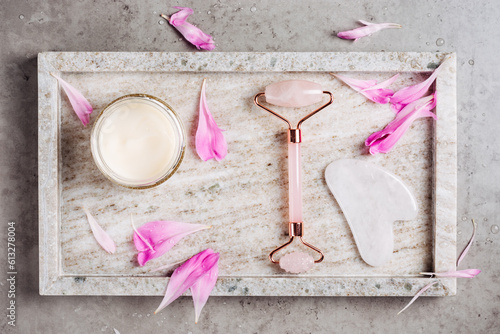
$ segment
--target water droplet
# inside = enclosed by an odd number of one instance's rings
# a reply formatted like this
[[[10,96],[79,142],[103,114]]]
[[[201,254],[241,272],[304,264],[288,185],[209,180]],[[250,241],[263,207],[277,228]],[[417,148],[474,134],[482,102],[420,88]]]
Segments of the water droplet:
[[[465,217],[464,215],[462,218],[462,221],[466,221],[467,219],[466,215]]]
[[[422,36],[420,35],[418,35],[418,39],[422,39]]]
[[[445,43],[444,39],[440,38],[439,37],[436,41],[436,45],[439,46],[443,46]]]
[[[426,14],[428,15],[426,16],[431,17],[431,14],[429,13]]]
[[[486,238],[486,242],[491,243],[492,243],[492,240],[490,238]]]
[[[488,220],[488,218],[484,218],[483,221],[487,222]]]
[[[387,10],[388,10],[388,7],[385,7],[382,9]]]
[[[426,45],[430,45],[430,43],[428,42],[426,42]]]
[[[475,63],[473,59],[471,59],[467,62],[471,65],[475,65],[473,64]]]
[[[158,24],[162,25],[166,22],[164,20],[160,20],[159,19]]]
[[[499,226],[497,225],[492,225],[490,229],[493,234],[497,234],[500,230]]]
[[[251,7],[250,10],[252,12],[254,12],[258,9],[255,7]]]
[[[19,14],[19,19],[21,19],[21,20],[25,18],[25,17],[22,13],[20,16]]]
[[[211,14],[211,11],[207,11],[207,14]]]

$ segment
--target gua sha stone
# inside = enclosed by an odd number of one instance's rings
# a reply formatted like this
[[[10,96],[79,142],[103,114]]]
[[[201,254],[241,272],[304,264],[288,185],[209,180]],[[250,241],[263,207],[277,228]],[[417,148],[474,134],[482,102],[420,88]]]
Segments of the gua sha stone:
[[[286,271],[290,273],[295,273],[293,274],[305,272],[311,269],[314,264],[314,260],[312,256],[308,254],[300,252],[293,252],[283,255],[279,262],[281,268]]]
[[[326,168],[325,175],[327,184],[342,210],[351,230],[362,259],[371,266],[382,266],[390,260],[393,252],[393,222],[399,220],[410,220],[415,218],[417,214],[417,205],[414,196],[400,178],[382,168],[366,162],[352,159],[346,159],[333,162]]]
[[[304,80],[289,80],[274,83],[269,85],[265,88],[265,94],[266,102],[275,105],[285,107],[303,107],[322,101],[323,91],[320,84]]]

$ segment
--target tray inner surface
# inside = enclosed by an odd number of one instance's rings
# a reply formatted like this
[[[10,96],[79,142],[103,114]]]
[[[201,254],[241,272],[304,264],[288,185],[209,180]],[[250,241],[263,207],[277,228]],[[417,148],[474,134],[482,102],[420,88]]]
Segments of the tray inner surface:
[[[142,191],[125,189],[115,185],[102,176],[92,160],[90,149],[91,126],[82,127],[64,94],[60,98],[60,181],[62,192],[60,206],[60,273],[64,276],[163,276],[165,272],[150,272],[153,268],[183,260],[200,251],[209,247],[221,253],[220,277],[297,277],[285,273],[266,258],[273,248],[287,240],[288,201],[286,128],[284,123],[253,105],[253,96],[270,83],[290,79],[303,79],[317,82],[334,94],[335,99],[332,105],[304,123],[302,151],[305,239],[324,251],[326,259],[301,277],[393,277],[415,276],[419,272],[433,270],[433,121],[428,118],[416,121],[390,154],[368,155],[363,142],[370,133],[382,129],[394,116],[388,105],[375,104],[325,72],[116,72],[99,73],[62,72],[61,76],[84,94],[94,107],[91,123],[105,106],[119,96],[132,93],[147,93],[161,98],[173,107],[184,123],[188,140],[185,158],[176,174],[160,187]],[[418,217],[412,221],[399,221],[394,223],[395,246],[392,261],[383,267],[376,268],[368,266],[361,259],[346,221],[338,205],[326,186],[324,171],[329,162],[344,158],[354,158],[369,161],[385,168],[402,178],[414,193],[418,203]],[[134,215],[136,226],[155,220],[169,220],[212,225],[212,229],[196,233],[183,239],[165,255],[140,268],[136,261],[136,253],[131,237],[130,213]],[[203,78],[207,78],[207,96],[210,109],[220,127],[224,130],[230,152],[223,161],[201,161],[196,154],[194,147],[200,89]],[[110,256],[98,246],[91,233],[81,206],[87,207],[118,244],[116,253]],[[403,73],[391,88],[397,89],[424,80],[429,73]],[[385,80],[396,73],[392,72],[350,72],[344,74],[357,78]],[[289,117],[305,115],[313,107],[297,110],[278,109]]]

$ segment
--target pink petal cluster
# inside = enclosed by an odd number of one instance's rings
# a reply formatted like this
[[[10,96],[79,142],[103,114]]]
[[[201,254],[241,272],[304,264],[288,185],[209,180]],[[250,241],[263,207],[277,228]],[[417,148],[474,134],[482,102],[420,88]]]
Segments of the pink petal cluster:
[[[399,74],[397,74],[385,81],[379,83],[375,80],[360,80],[351,78],[336,74],[331,73],[332,75],[341,80],[346,84],[372,101],[377,103],[384,104],[388,103],[393,95],[394,94],[393,90],[386,88],[390,85],[398,78]]]
[[[395,28],[401,28],[401,25],[393,23],[381,23],[377,24],[361,20],[358,21],[365,26],[357,28],[351,30],[339,32],[337,35],[339,38],[346,39],[354,40],[355,41],[360,38],[372,35],[374,33],[384,29]]]
[[[173,7],[180,10],[180,11],[174,14],[169,18],[165,15],[161,14],[161,17],[163,17],[183,35],[186,40],[197,47],[197,49],[213,50],[215,48],[215,44],[213,40],[211,35],[205,33],[195,26],[187,22],[187,18],[194,12],[191,8],[183,7]]]
[[[395,119],[388,124],[383,130],[374,133],[366,139],[365,145],[369,147],[370,154],[384,153],[388,153],[416,119],[427,117],[438,118],[435,114],[430,111],[436,106],[436,94],[423,97],[427,92],[439,73],[441,67],[438,67],[431,75],[428,79],[418,84],[406,87],[394,93],[391,89],[386,88],[397,79],[398,74],[385,81],[379,83],[375,80],[362,80],[354,79],[331,73],[336,77],[372,101],[377,103],[384,104],[390,102],[391,109],[396,112]]]
[[[395,112],[399,112],[401,110],[407,105],[416,100],[424,96],[427,92],[430,87],[435,80],[441,68],[442,67],[437,67],[433,72],[430,77],[421,83],[403,88],[395,93],[390,99],[391,107]]]
[[[442,273],[423,272],[419,274],[425,275],[429,275],[432,277],[441,278],[473,278],[482,272],[478,269],[466,269],[464,270],[454,270]],[[465,256],[469,250],[471,246],[475,236],[476,230],[476,224],[474,220],[472,220],[473,226],[473,232],[471,237],[467,245],[460,255],[457,263],[457,267],[460,262]],[[407,309],[414,301],[434,284],[438,283],[438,281],[433,281],[428,284],[421,289],[417,293],[413,298],[398,314],[398,315]]]
[[[189,289],[191,289],[195,310],[195,322],[197,322],[202,310],[208,299],[211,292],[215,286],[218,276],[218,269],[219,253],[215,253],[212,249],[206,249],[187,260],[172,273],[164,298],[155,312],[155,314],[171,303]],[[180,239],[190,234],[211,227],[205,225],[184,223],[168,221],[154,221],[145,224],[138,229],[134,226],[131,215],[131,220],[134,231],[133,240],[136,248],[139,252],[138,257],[138,262],[142,266],[147,262],[162,255],[172,248]],[[114,253],[116,249],[115,244],[111,238],[99,225],[87,209],[83,208],[94,236],[99,244],[109,253]],[[173,265],[167,265],[155,270],[159,270]]]
[[[89,224],[91,228],[93,234],[96,240],[103,249],[107,252],[111,254],[116,251],[116,246],[114,242],[111,238],[102,228],[91,214],[85,207],[83,209],[87,216]]]
[[[198,224],[192,224],[170,221],[153,221],[143,225],[138,229],[134,231],[133,240],[138,253],[137,259],[140,266],[144,266],[150,260],[160,257],[168,251],[178,242],[183,238],[188,235],[195,232],[210,228],[209,226]]]
[[[218,276],[218,269],[219,253],[215,253],[212,249],[207,249],[197,254],[188,260],[174,271],[171,277],[166,290],[164,298],[157,309],[154,313],[156,314],[171,303],[189,289],[191,289],[195,310],[195,322],[197,322],[202,309],[206,303],[210,294],[216,283]]]
[[[414,121],[420,118],[431,117],[437,120],[437,116],[430,111],[436,106],[436,100],[435,95],[431,95],[413,102],[408,105],[396,115],[395,119],[388,124],[383,130],[371,134],[365,141],[365,145],[369,147],[370,154],[387,153],[394,147],[397,142],[406,132]]]
[[[79,118],[85,127],[89,123],[90,119],[90,115],[93,111],[92,107],[85,97],[75,88],[71,85],[59,77],[50,72],[53,77],[57,79],[65,92],[76,114]]]
[[[218,127],[208,107],[206,96],[205,87],[206,80],[204,80],[202,86],[200,97],[198,126],[195,138],[196,148],[197,153],[202,160],[206,161],[210,159],[214,159],[218,161],[224,159],[227,154],[227,143],[222,132],[225,131]]]

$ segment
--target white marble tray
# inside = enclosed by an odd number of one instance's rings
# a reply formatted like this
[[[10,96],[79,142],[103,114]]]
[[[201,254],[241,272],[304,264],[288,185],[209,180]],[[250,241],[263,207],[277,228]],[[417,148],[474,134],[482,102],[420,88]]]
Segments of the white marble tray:
[[[168,279],[164,273],[150,271],[161,265],[183,260],[208,246],[221,253],[220,278],[212,295],[285,296],[413,296],[428,280],[417,273],[424,271],[443,271],[455,268],[456,247],[456,59],[454,54],[429,53],[43,53],[38,56],[39,104],[39,227],[40,295],[162,295]],[[95,108],[91,123],[105,105],[119,96],[131,93],[147,93],[164,99],[178,112],[188,132],[188,149],[179,171],[160,187],[143,191],[131,190],[115,186],[101,175],[92,161],[89,145],[91,126],[84,128],[73,113],[68,101],[48,72],[55,72],[81,91]],[[394,223],[395,247],[392,262],[382,267],[370,267],[361,260],[347,224],[324,179],[324,170],[329,163],[340,158],[359,158],[383,166],[405,180],[416,196],[419,206],[417,220]],[[270,250],[287,240],[287,195],[286,132],[282,123],[254,106],[251,98],[271,82],[292,78],[305,79],[318,82],[335,95],[334,104],[305,123],[303,128],[304,214],[307,240],[325,252],[325,260],[303,275],[286,274],[266,259]],[[449,57],[436,81],[438,123],[427,119],[418,120],[390,154],[371,156],[364,151],[363,142],[369,134],[381,128],[394,117],[388,106],[372,103],[332,77],[328,72],[346,72],[351,77],[384,79],[400,71],[401,77],[394,85],[395,89],[425,79],[433,67]],[[173,220],[214,225],[212,229],[186,237],[166,255],[141,267],[136,264],[131,227],[128,221],[131,212],[135,215],[137,225],[153,220]],[[229,155],[221,162],[203,162],[195,155],[194,140],[200,87],[203,78],[207,78],[207,94],[211,110],[228,139]],[[81,206],[87,206],[117,243],[117,252],[111,256],[98,247],[92,236]],[[456,279],[443,279],[428,294],[438,296],[456,295]]]

